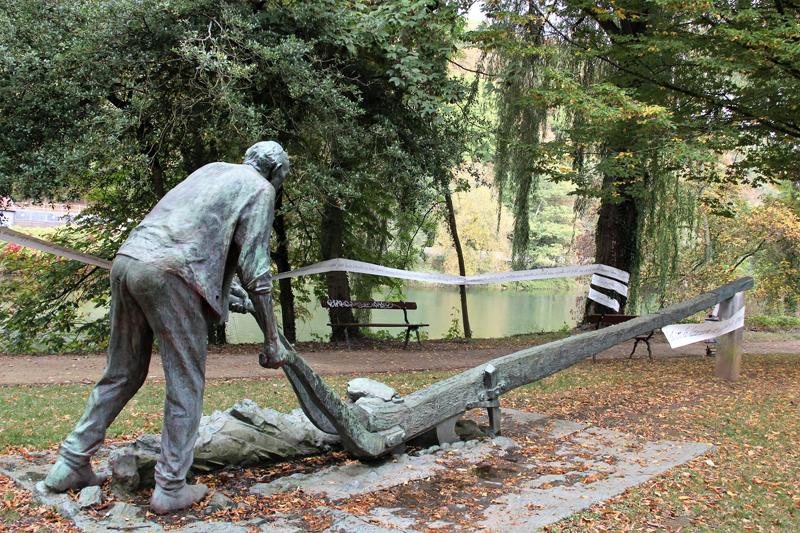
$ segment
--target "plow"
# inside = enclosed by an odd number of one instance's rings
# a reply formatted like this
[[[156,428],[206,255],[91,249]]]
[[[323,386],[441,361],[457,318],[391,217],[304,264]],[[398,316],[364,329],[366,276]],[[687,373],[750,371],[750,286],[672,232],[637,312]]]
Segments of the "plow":
[[[385,401],[377,400],[346,404],[283,338],[290,354],[283,368],[296,393],[307,416],[322,432],[339,434],[345,448],[354,456],[362,458],[379,457],[416,438],[428,434],[440,443],[452,442],[458,439],[454,429],[456,421],[470,409],[487,409],[490,433],[501,434],[500,399],[503,394],[522,386],[530,384],[570,367],[589,357],[630,339],[676,322],[730,300],[736,295],[752,287],[753,278],[744,277],[650,315],[641,316],[614,326],[577,335],[496,358],[408,395]]]
[[[640,316],[623,323],[522,350],[493,359],[405,396],[395,396],[389,399],[362,398],[355,402],[344,401],[303,358],[281,334],[281,341],[289,352],[282,368],[293,388],[304,412],[314,425],[326,433],[338,435],[345,449],[356,458],[368,459],[383,456],[419,438],[433,440],[441,444],[456,441],[455,424],[468,410],[486,409],[489,421],[488,433],[495,435],[501,434],[501,396],[519,387],[530,384],[566,369],[613,346],[679,321],[719,304],[733,309],[741,299],[740,293],[753,287],[753,278],[743,277],[712,290],[648,315]],[[0,238],[102,268],[110,268],[109,261],[27,236],[5,228],[0,228]]]

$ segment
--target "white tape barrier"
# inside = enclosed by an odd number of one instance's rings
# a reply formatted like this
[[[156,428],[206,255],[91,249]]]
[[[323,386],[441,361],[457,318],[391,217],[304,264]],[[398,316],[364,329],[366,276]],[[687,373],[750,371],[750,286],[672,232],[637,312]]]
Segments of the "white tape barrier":
[[[715,338],[740,328],[744,327],[745,309],[743,306],[734,316],[728,319],[700,324],[679,324],[666,326],[661,329],[673,349],[690,344]]]
[[[338,258],[317,263],[288,272],[280,273],[274,276],[275,280],[336,271],[342,271],[434,283],[453,285],[476,285],[493,283],[582,276],[592,275],[592,283],[598,286],[610,289],[623,296],[627,296],[628,290],[626,284],[629,280],[629,273],[609,266],[596,264],[534,269],[529,270],[493,273],[473,276],[463,276],[402,270],[349,259]],[[0,239],[60,256],[107,269],[111,267],[112,262],[73,250],[5,228],[0,228]],[[589,298],[618,312],[619,302],[593,289],[590,289]]]
[[[588,295],[588,298],[617,312],[619,312],[620,305],[617,300],[597,291],[590,287]]]
[[[596,286],[601,287],[612,290],[621,295],[627,297],[628,293],[628,286],[613,279],[612,279],[594,274],[591,280],[591,284]]]
[[[629,274],[621,270],[604,265],[574,265],[570,266],[484,274],[472,276],[461,276],[396,269],[359,261],[338,258],[324,261],[288,272],[279,273],[272,278],[277,280],[287,278],[337,271],[341,271],[452,285],[474,285],[503,282],[570,277],[576,277],[585,275],[600,274],[625,282],[629,281]],[[614,286],[608,286],[623,295],[627,295],[627,287],[618,281],[605,280]]]
[[[21,246],[39,250],[58,256],[107,269],[111,269],[111,262],[101,258],[74,250],[3,227],[0,227],[0,239]]]

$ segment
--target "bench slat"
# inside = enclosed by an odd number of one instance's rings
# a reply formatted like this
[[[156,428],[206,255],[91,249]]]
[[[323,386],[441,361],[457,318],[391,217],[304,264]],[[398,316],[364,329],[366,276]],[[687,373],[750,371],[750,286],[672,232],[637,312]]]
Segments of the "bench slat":
[[[363,309],[386,309],[409,310],[417,310],[417,302],[405,301],[362,301],[344,300],[329,298],[322,298],[321,303],[323,308],[340,308]]]
[[[600,323],[609,325],[613,325],[622,323],[638,317],[635,315],[607,314],[607,315],[592,314],[586,316],[587,322],[594,323]]]
[[[419,327],[428,326],[431,324],[415,323],[348,323],[338,323],[336,324],[328,323],[327,326],[348,327]]]

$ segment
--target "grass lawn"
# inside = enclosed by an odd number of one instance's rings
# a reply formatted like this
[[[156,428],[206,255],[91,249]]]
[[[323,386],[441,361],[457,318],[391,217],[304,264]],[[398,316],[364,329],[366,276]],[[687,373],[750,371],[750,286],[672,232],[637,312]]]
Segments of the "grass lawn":
[[[660,359],[654,362],[619,360],[583,363],[540,382],[503,396],[505,405],[621,430],[655,439],[694,440],[713,443],[718,451],[677,468],[623,495],[551,527],[553,531],[678,529],[706,531],[757,530],[800,531],[800,356],[760,355],[746,357],[742,380],[732,385],[713,378],[713,360],[701,358]],[[81,414],[90,387],[82,385],[0,387],[0,453],[41,449],[57,445]],[[207,385],[204,412],[226,408],[240,398],[250,398],[263,405],[287,412],[298,406],[290,387],[284,379],[214,381]],[[148,382],[111,428],[109,434],[114,439],[159,430],[163,398],[163,384]],[[447,371],[373,375],[405,394],[450,375]],[[16,519],[20,506],[10,504],[8,480],[0,477],[0,492],[8,488],[6,496],[0,498],[0,528]],[[338,390],[343,391],[348,377],[325,378]],[[26,512],[35,512],[34,504],[29,504]]]

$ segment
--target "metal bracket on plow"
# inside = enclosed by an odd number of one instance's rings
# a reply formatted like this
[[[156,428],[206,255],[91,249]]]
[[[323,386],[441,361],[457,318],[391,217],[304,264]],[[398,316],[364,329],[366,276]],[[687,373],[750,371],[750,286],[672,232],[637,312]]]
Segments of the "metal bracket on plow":
[[[482,377],[484,389],[478,395],[478,400],[466,403],[466,409],[486,408],[489,420],[489,427],[488,429],[490,436],[499,436],[501,433],[501,414],[499,398],[505,389],[505,383],[499,381],[497,368],[490,363],[484,369]]]
[[[492,364],[488,364],[484,370],[483,379],[483,383],[486,390],[486,399],[484,403],[487,410],[489,421],[489,430],[490,436],[498,436],[501,432],[501,414],[499,400],[499,396],[501,388],[498,384],[498,379],[497,370]]]

